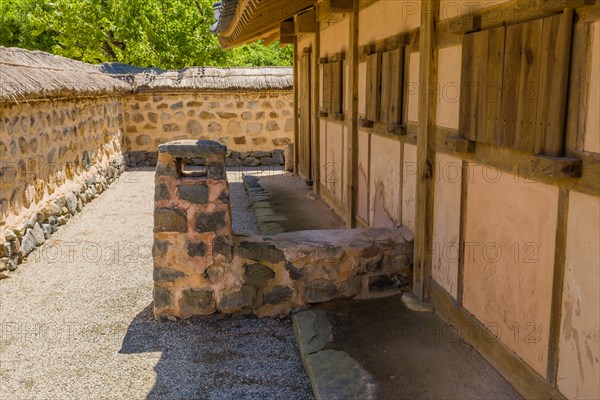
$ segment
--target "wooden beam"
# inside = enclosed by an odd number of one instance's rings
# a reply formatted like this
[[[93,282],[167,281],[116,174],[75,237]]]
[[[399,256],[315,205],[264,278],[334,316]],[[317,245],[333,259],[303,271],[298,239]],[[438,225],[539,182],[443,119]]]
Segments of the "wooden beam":
[[[465,243],[466,220],[467,216],[468,196],[467,198],[469,177],[469,165],[467,161],[462,160],[461,167],[461,177],[460,200],[459,212],[460,217],[459,228],[458,243],[459,249],[457,271],[457,281],[456,285],[457,289],[456,294],[456,300],[458,304],[462,306],[463,302],[464,277]]]
[[[284,45],[282,47],[288,44],[293,44],[295,40],[295,36],[293,35],[280,35],[279,40],[280,45]]]
[[[536,155],[538,161],[537,170],[544,175],[556,178],[576,179],[581,178],[583,169],[582,159],[567,157],[554,157],[543,155]]]
[[[475,150],[476,142],[472,141],[460,136],[450,136],[446,138],[445,144],[447,149],[454,152],[465,153],[473,153]]]
[[[350,97],[348,103],[348,108],[346,120],[348,132],[347,158],[346,159],[348,163],[346,179],[347,202],[346,225],[350,228],[356,228],[357,200],[358,174],[358,127],[357,123],[358,111],[358,61],[359,57],[358,46],[358,20],[359,0],[354,0],[346,3],[350,3],[352,12],[349,17],[349,49],[347,62],[348,68],[348,93]],[[343,57],[345,53],[337,53]]]
[[[567,8],[574,8],[581,7],[594,4],[596,0],[537,0],[537,5],[540,10],[544,11],[553,12]]]
[[[295,33],[295,26],[294,21],[293,19],[290,19],[283,21],[280,23],[280,27],[279,32],[280,30],[280,35],[284,36],[285,35],[289,35],[293,36]]]
[[[460,135],[459,130],[441,127],[436,127],[436,151],[446,153],[459,158],[485,165],[493,166],[499,170],[517,176],[523,180],[540,182],[561,188],[578,191],[596,197],[600,196],[600,154],[567,149],[565,156],[552,161],[552,157],[532,154],[500,146],[478,142],[473,153],[458,153],[448,151],[446,147],[446,137]],[[573,178],[573,172],[581,170],[581,178]]]
[[[439,14],[440,0],[421,0],[420,49],[419,84],[419,102],[417,136],[417,172],[414,247],[413,280],[413,292],[421,299],[425,301],[428,297],[428,288],[430,283],[432,254],[431,249],[433,218],[434,172],[435,158],[437,87],[437,63],[438,51],[435,27],[435,18]]]
[[[318,116],[320,105],[320,92],[321,78],[318,60],[318,57],[320,53],[320,31],[318,21],[315,36],[315,46],[312,60],[312,72],[314,77],[313,82],[313,101],[314,107],[311,108],[312,118],[312,127],[311,131],[313,135],[311,150],[313,150],[313,155],[312,159],[314,160],[313,169],[313,189],[316,194],[320,194],[321,171],[320,148],[320,122]]]
[[[278,31],[274,31],[274,32],[270,34],[266,37],[263,40],[263,44],[264,46],[268,46],[270,45],[277,40],[278,40],[279,36],[279,32]]]
[[[363,116],[358,118],[357,123],[358,127],[363,128],[373,128],[374,126],[374,121],[372,121]]]
[[[296,16],[295,25],[296,33],[312,33],[316,32],[318,27],[317,20],[316,10],[313,8],[309,10]]]
[[[548,384],[555,387],[557,382],[560,331],[561,325],[563,292],[566,257],[566,249],[569,196],[569,191],[565,189],[560,189],[559,194],[559,198],[555,247],[553,279],[551,311],[551,317],[549,333],[547,379]]]
[[[353,12],[355,7],[354,6],[354,0],[326,0],[326,3],[328,3],[327,9],[331,12],[346,13]]]
[[[298,148],[299,138],[299,125],[298,116],[299,104],[298,106],[299,98],[298,81],[300,57],[298,51],[298,47],[297,42],[294,42],[293,47],[293,96],[294,102],[293,109],[294,131],[294,142],[293,149],[294,153],[293,168],[294,173],[298,173],[299,152]]]
[[[449,21],[448,25],[448,32],[455,34],[463,34],[474,31],[479,30],[481,25],[481,17],[477,15],[469,14],[457,17]]]

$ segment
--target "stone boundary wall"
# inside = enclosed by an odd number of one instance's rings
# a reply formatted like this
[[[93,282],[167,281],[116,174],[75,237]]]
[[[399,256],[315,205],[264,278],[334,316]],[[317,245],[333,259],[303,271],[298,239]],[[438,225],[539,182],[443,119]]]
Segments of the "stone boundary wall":
[[[74,96],[70,99],[51,99],[18,103],[0,103],[0,271],[7,269],[13,270],[35,247],[40,245],[61,225],[107,187],[124,169],[121,146],[122,134],[121,128],[120,102],[118,97],[102,97],[78,98]]]
[[[176,140],[214,140],[228,147],[228,166],[285,165],[285,151],[294,138],[293,90],[254,89],[213,91],[205,92],[195,89],[180,89],[174,92],[146,90],[123,99],[124,142],[123,147],[126,154],[126,161],[128,166],[152,166],[156,164],[158,145]]]
[[[356,229],[294,232],[268,236],[235,236],[232,231],[228,184],[225,169],[226,148],[213,141],[193,141],[187,140],[160,145],[155,181],[154,244],[153,248],[154,270],[154,313],[157,318],[185,318],[217,312],[228,313],[253,313],[259,316],[281,315],[317,302],[407,290],[411,281],[413,246],[411,233],[404,227],[393,229]],[[181,160],[185,159],[203,158],[207,164],[205,172],[184,172]]]

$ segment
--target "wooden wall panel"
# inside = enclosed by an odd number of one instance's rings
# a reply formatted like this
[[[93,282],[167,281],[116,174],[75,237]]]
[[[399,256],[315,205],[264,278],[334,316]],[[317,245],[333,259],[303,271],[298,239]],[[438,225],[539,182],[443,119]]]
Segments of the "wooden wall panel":
[[[518,150],[555,156],[563,156],[566,110],[566,98],[569,67],[573,11],[566,10],[563,14],[514,25],[487,30],[466,35],[463,40],[463,69],[461,77],[461,99],[459,129],[468,140],[510,147]]]
[[[474,62],[473,64],[475,35],[476,34],[464,35],[462,47],[461,88],[459,112],[459,131],[466,138],[470,140],[476,140],[476,131],[470,120],[472,114],[473,102],[475,98],[474,87],[475,80],[473,74]]]
[[[367,68],[366,91],[366,115],[368,120],[373,122],[378,121],[378,117],[380,106],[381,64],[381,53],[375,53],[367,56]]]
[[[322,92],[322,105],[321,110],[327,112],[332,112],[331,107],[332,100],[331,97],[332,75],[332,71],[331,64],[327,63],[322,64],[323,77],[322,80],[323,89]]]
[[[404,47],[382,53],[381,66],[382,74],[381,85],[381,105],[379,118],[380,122],[390,125],[398,125],[402,124],[402,87],[404,64]]]
[[[543,30],[541,42],[541,61],[540,82],[538,94],[539,98],[537,112],[538,123],[536,125],[534,152],[555,156],[561,156],[563,151],[566,110],[566,94],[569,68],[571,33],[573,16],[570,10],[561,15],[543,19]]]
[[[590,69],[585,73],[589,75],[589,90],[587,96],[587,106],[585,112],[586,116],[585,121],[585,131],[583,145],[584,150],[590,152],[600,153],[600,73],[597,72],[600,71],[600,20],[590,24],[591,56]]]
[[[463,43],[463,69],[461,77],[461,99],[459,128],[466,138],[470,140],[492,143],[496,142],[494,137],[495,133],[500,131],[501,101],[504,51],[505,27],[465,35]]]
[[[343,61],[335,61],[330,63],[329,62],[330,68],[330,103],[330,107],[329,111],[334,114],[339,114],[343,112],[343,75]]]

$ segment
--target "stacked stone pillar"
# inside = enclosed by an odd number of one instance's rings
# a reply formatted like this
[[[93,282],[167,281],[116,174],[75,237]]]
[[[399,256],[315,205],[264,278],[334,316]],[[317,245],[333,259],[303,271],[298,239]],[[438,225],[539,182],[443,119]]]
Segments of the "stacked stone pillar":
[[[156,187],[154,221],[154,312],[156,318],[184,318],[216,312],[229,313],[253,313],[259,316],[282,315],[305,307],[309,304],[344,298],[395,293],[407,290],[410,282],[413,249],[412,234],[406,228],[315,231],[292,232],[266,236],[234,236],[232,231],[229,190],[225,167],[226,148],[216,142],[183,140],[159,145],[155,181]],[[183,160],[198,160],[203,167],[183,165]]]
[[[184,318],[194,315],[206,315],[216,311],[216,301],[220,287],[235,284],[236,278],[225,265],[233,260],[233,238],[229,200],[229,191],[225,167],[226,147],[210,140],[182,140],[159,145],[155,181],[154,239],[153,253],[154,265],[154,312],[156,317],[172,316]],[[205,166],[186,172],[182,159],[203,159]]]

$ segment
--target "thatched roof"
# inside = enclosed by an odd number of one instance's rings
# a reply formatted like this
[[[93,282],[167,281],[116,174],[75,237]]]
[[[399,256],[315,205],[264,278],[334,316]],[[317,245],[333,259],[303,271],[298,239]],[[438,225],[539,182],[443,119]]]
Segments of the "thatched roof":
[[[96,95],[109,94],[130,89],[128,85],[124,82],[101,72],[96,66],[43,52],[39,51],[30,51],[18,48],[8,48],[0,46],[0,102],[22,101],[42,98],[81,95]]]
[[[135,91],[141,92],[148,90],[169,90],[178,89],[206,91],[241,90],[288,90],[293,88],[293,79],[292,68],[286,67],[223,68],[205,67],[193,67],[177,70],[162,70],[155,68],[144,69],[123,64],[115,63],[108,63],[101,66],[101,70],[123,79],[132,85]]]
[[[149,90],[188,90],[211,91],[238,90],[290,90],[293,86],[292,68],[285,67],[241,68],[228,68],[194,67],[178,70],[165,71],[157,68],[143,68],[117,63],[106,63],[99,66],[81,62],[39,51],[30,51],[18,48],[7,48],[0,46],[0,102],[16,102],[48,98],[111,94],[133,91],[137,92]]]

